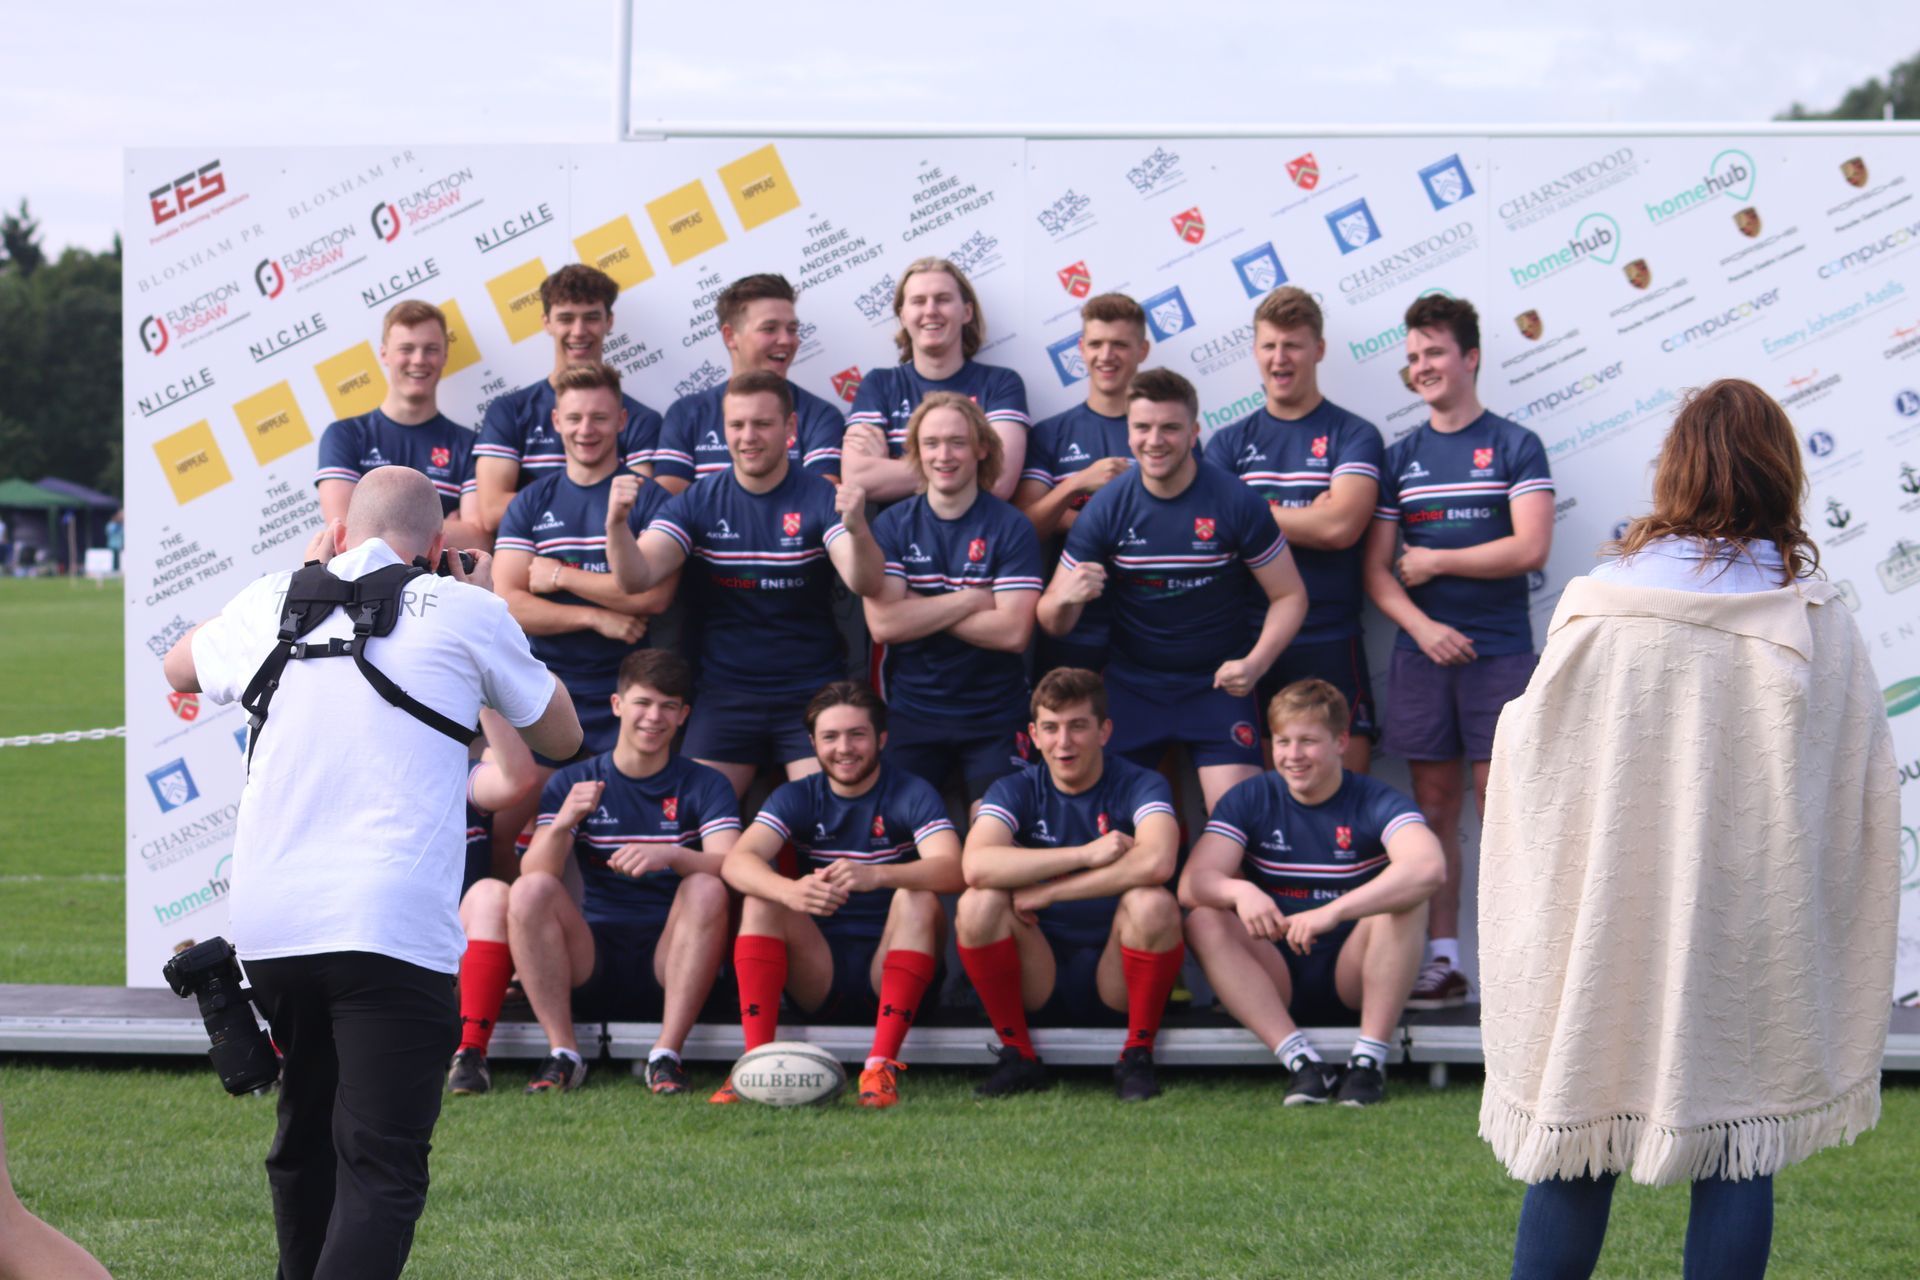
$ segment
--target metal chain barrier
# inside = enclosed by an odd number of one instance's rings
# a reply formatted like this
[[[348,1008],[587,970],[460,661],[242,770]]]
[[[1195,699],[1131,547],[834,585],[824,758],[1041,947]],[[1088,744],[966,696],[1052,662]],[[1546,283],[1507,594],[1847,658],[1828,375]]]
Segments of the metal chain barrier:
[[[126,726],[13,736],[0,738],[0,748],[105,740],[109,738],[126,738]]]

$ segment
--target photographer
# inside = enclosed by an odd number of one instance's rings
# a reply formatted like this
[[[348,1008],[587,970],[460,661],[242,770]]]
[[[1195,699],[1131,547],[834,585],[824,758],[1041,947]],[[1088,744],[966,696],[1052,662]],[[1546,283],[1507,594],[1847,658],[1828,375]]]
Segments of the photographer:
[[[497,709],[538,752],[563,759],[578,750],[581,734],[569,696],[530,652],[526,637],[490,588],[490,560],[482,553],[469,570],[444,549],[441,504],[425,475],[390,465],[369,471],[354,489],[344,527],[331,521],[306,549],[325,573],[273,574],[258,580],[169,651],[164,672],[175,690],[200,691],[217,704],[241,699],[255,713],[253,747],[235,835],[230,913],[233,943],[284,1060],[277,1133],[266,1159],[284,1278],[396,1276],[405,1263],[428,1186],[427,1154],[441,1102],[440,1073],[456,1037],[455,974],[464,942],[456,910],[464,857],[466,748],[482,705]],[[394,584],[374,611],[364,578]],[[407,578],[406,564],[442,568]]]

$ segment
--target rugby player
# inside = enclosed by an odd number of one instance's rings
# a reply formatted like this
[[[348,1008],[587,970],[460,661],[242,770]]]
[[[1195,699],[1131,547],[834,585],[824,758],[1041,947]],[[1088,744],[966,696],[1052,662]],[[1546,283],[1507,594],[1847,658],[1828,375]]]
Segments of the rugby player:
[[[386,371],[387,391],[380,406],[369,413],[331,423],[320,438],[315,482],[323,523],[344,522],[352,492],[363,474],[382,465],[403,465],[427,475],[440,498],[445,519],[445,539],[450,548],[486,547],[489,542],[477,514],[472,456],[475,439],[472,431],[439,413],[436,394],[447,362],[447,326],[444,314],[436,305],[406,299],[389,310],[383,319],[379,358]]]
[[[795,292],[783,275],[757,273],[734,281],[716,298],[715,311],[721,338],[729,354],[732,376],[767,370],[785,377],[801,343]],[[681,493],[696,479],[727,469],[730,460],[724,437],[722,409],[725,383],[678,399],[667,409],[653,463],[653,476],[670,493]],[[787,380],[798,428],[787,444],[791,464],[838,484],[844,420],[837,407]]]
[[[1301,679],[1320,678],[1340,689],[1355,717],[1347,735],[1346,767],[1363,773],[1369,765],[1371,741],[1378,731],[1361,628],[1361,544],[1375,509],[1384,448],[1380,432],[1369,422],[1325,399],[1317,384],[1317,370],[1326,353],[1323,313],[1311,294],[1291,285],[1270,292],[1254,311],[1255,355],[1267,403],[1240,421],[1220,429],[1209,442],[1206,461],[1235,473],[1268,503],[1274,522],[1286,535],[1307,593],[1310,608],[1300,630],[1257,685],[1256,707],[1266,707],[1278,689]],[[1254,624],[1265,611],[1266,600],[1256,592]]]
[[[938,895],[962,888],[959,839],[933,786],[885,761],[887,709],[871,688],[841,680],[822,688],[806,707],[805,719],[820,771],[777,787],[727,858],[721,874],[745,899],[734,952],[746,1049],[774,1041],[783,990],[801,1011],[837,1022],[877,1015],[875,1035],[859,1081],[858,1104],[879,1109],[897,1104],[902,1046],[926,990],[934,980],[947,926]],[[773,860],[790,841],[806,874],[791,880],[772,867]],[[710,1100],[717,1104],[737,1101],[730,1079]]]
[[[1129,445],[1138,464],[1094,495],[1068,532],[1060,563],[1038,606],[1038,622],[1051,636],[1069,635],[1087,603],[1111,593],[1113,655],[1105,675],[1115,723],[1111,750],[1151,769],[1174,742],[1186,745],[1209,809],[1228,789],[1260,771],[1253,688],[1294,635],[1307,609],[1307,597],[1283,535],[1258,496],[1231,475],[1196,460],[1198,400],[1191,382],[1167,369],[1138,373],[1129,388]],[[1257,586],[1268,602],[1258,635],[1247,624],[1246,597]]]
[[[1445,876],[1440,844],[1410,800],[1385,784],[1342,766],[1350,715],[1344,695],[1329,682],[1311,678],[1284,687],[1267,708],[1276,770],[1239,784],[1217,805],[1180,878],[1180,899],[1188,909],[1186,937],[1223,1006],[1264,1042],[1291,1074],[1284,1104],[1337,1102],[1360,1107],[1382,1101],[1389,1042],[1422,961],[1427,903]],[[1332,1073],[1299,1029],[1300,1025],[1349,1024],[1357,1013],[1360,1028],[1344,1072]]]
[[[654,1093],[677,1094],[688,1088],[679,1054],[725,956],[729,898],[718,871],[740,832],[737,801],[723,777],[673,751],[673,738],[687,719],[692,678],[684,661],[663,650],[641,650],[622,662],[614,703],[620,731],[612,749],[567,766],[551,776],[543,789],[535,836],[513,884],[485,879],[468,891],[460,910],[470,941],[504,937],[527,998],[550,1043],[548,1054],[526,1087],[526,1093],[567,1092],[583,1083],[588,1072],[575,1040],[574,1019],[661,1021],[644,1073]],[[454,1093],[485,1092],[489,1085],[483,1046],[469,1046],[466,1032],[448,1075]],[[577,907],[565,881],[576,867],[584,894]],[[504,991],[505,975],[496,963],[488,975]]]
[[[1080,311],[1083,324],[1078,350],[1087,372],[1087,401],[1039,423],[1032,430],[1024,469],[1013,501],[1030,519],[1057,563],[1059,543],[1091,496],[1134,465],[1127,437],[1127,391],[1150,349],[1145,313],[1136,301],[1124,294],[1110,293],[1090,298]],[[1036,653],[1036,671],[1041,673],[1063,665],[1100,671],[1107,663],[1109,601],[1089,601],[1072,631],[1059,639],[1042,631]]]
[[[494,814],[522,806],[528,799],[536,796],[544,778],[537,768],[530,747],[490,709],[483,709],[480,718],[482,752],[470,762],[467,785],[467,860],[461,888],[462,896],[475,882],[494,874],[491,835]]]
[[[875,644],[876,682],[890,706],[886,761],[940,788],[957,768],[974,806],[991,783],[1027,764],[1025,655],[1043,582],[1038,541],[1032,526],[1014,507],[989,493],[1002,466],[1002,443],[977,405],[955,392],[934,392],[921,402],[909,421],[905,457],[925,491],[888,508],[875,519],[874,536],[885,555],[887,580],[880,593],[864,602],[867,625]]]
[[[1088,671],[1063,667],[1044,676],[1032,695],[1031,735],[1043,762],[993,784],[969,833],[962,861],[968,888],[958,902],[955,925],[960,958],[1001,1041],[998,1066],[976,1091],[982,1096],[1000,1096],[1046,1087],[1050,1082],[1029,1035],[1029,1011],[1042,1021],[1081,1027],[1124,1013],[1128,1030],[1114,1073],[1117,1095],[1127,1101],[1150,1099],[1159,1092],[1153,1069],[1153,1049],[1167,999],[1179,975],[1184,953],[1178,904],[1165,886],[1174,873],[1179,839],[1169,784],[1162,776],[1105,750],[1113,729],[1100,676]]]
[[[1023,465],[1030,423],[1024,383],[1015,371],[974,361],[986,337],[986,323],[973,288],[957,264],[942,258],[922,258],[908,264],[895,287],[893,310],[902,325],[895,338],[900,363],[871,369],[863,379],[851,407],[843,449],[844,475],[861,485],[875,502],[890,503],[914,493],[918,480],[904,458],[907,423],[921,400],[934,391],[954,391],[975,401],[1001,438],[1004,469],[992,493],[1003,500],[1010,499]]]
[[[535,475],[565,466],[564,451],[553,425],[559,375],[571,365],[604,363],[604,346],[613,324],[613,307],[620,290],[614,279],[597,269],[576,263],[556,270],[539,286],[544,328],[553,343],[553,368],[547,377],[490,402],[473,449],[478,519],[489,534],[498,528],[516,491]],[[660,414],[623,394],[624,423],[620,433],[618,453],[623,465],[641,475],[650,475],[661,426]]]
[[[1363,552],[1366,589],[1377,607],[1398,626],[1390,668],[1382,749],[1408,758],[1415,800],[1446,852],[1446,881],[1431,903],[1428,959],[1407,1005],[1421,1010],[1465,1003],[1470,985],[1459,967],[1460,815],[1464,789],[1462,758],[1470,762],[1476,802],[1483,812],[1495,724],[1504,705],[1525,689],[1535,664],[1530,620],[1528,575],[1547,563],[1554,520],[1554,489],[1544,448],[1535,433],[1484,409],[1474,387],[1481,359],[1477,313],[1469,302],[1434,294],[1415,301],[1406,312],[1408,377],[1430,410],[1430,420],[1388,448],[1378,509]]]
[[[791,465],[785,444],[796,428],[788,382],[778,373],[758,371],[733,378],[723,400],[724,429],[733,465],[667,501],[637,540],[615,539],[609,556],[622,589],[645,592],[677,572],[690,556],[698,559],[690,613],[702,630],[696,647],[698,699],[682,750],[725,774],[742,795],[767,756],[793,779],[819,769],[803,725],[805,707],[821,685],[846,676],[842,639],[831,613],[830,574],[836,571],[856,596],[876,595],[885,583],[884,559],[865,521],[865,494],[856,482],[836,487]]]

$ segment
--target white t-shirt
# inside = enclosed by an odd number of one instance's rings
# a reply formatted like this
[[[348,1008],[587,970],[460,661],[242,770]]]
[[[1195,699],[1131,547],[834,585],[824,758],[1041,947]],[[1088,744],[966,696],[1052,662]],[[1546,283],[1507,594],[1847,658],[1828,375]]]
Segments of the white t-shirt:
[[[230,898],[231,939],[243,960],[350,951],[376,952],[441,972],[456,973],[465,942],[456,909],[465,856],[467,747],[383,700],[347,656],[289,660],[259,737],[237,817]],[[520,728],[541,717],[556,686],[502,599],[476,586],[429,574],[410,581],[402,597],[402,612],[390,636],[369,640],[366,657],[409,695],[460,724],[474,725],[484,704]],[[274,646],[290,572],[256,580],[194,634],[192,653],[201,689],[216,704],[237,700]],[[330,572],[348,581],[400,559],[385,542],[372,538],[329,562]],[[352,636],[345,610],[337,610],[305,637],[311,642]]]
[[[1671,535],[1651,540],[1633,556],[1614,559],[1596,567],[1587,576],[1625,585],[1707,593],[1748,593],[1782,589],[1783,560],[1777,546],[1771,540],[1753,539],[1743,546],[1721,539],[1703,540]]]

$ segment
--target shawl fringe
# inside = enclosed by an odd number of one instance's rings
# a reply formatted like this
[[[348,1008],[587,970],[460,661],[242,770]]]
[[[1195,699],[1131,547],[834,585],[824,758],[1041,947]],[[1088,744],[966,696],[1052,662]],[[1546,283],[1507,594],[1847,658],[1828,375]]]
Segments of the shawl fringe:
[[[1756,1116],[1687,1128],[1664,1126],[1638,1115],[1616,1115],[1575,1123],[1542,1123],[1524,1109],[1496,1095],[1491,1086],[1483,1091],[1478,1131],[1513,1177],[1530,1183],[1553,1179],[1577,1179],[1605,1172],[1628,1172],[1634,1181],[1657,1186],[1716,1177],[1738,1180],[1770,1175],[1829,1146],[1852,1143],[1858,1135],[1876,1125],[1882,1106],[1877,1072],[1822,1105],[1787,1116]]]

